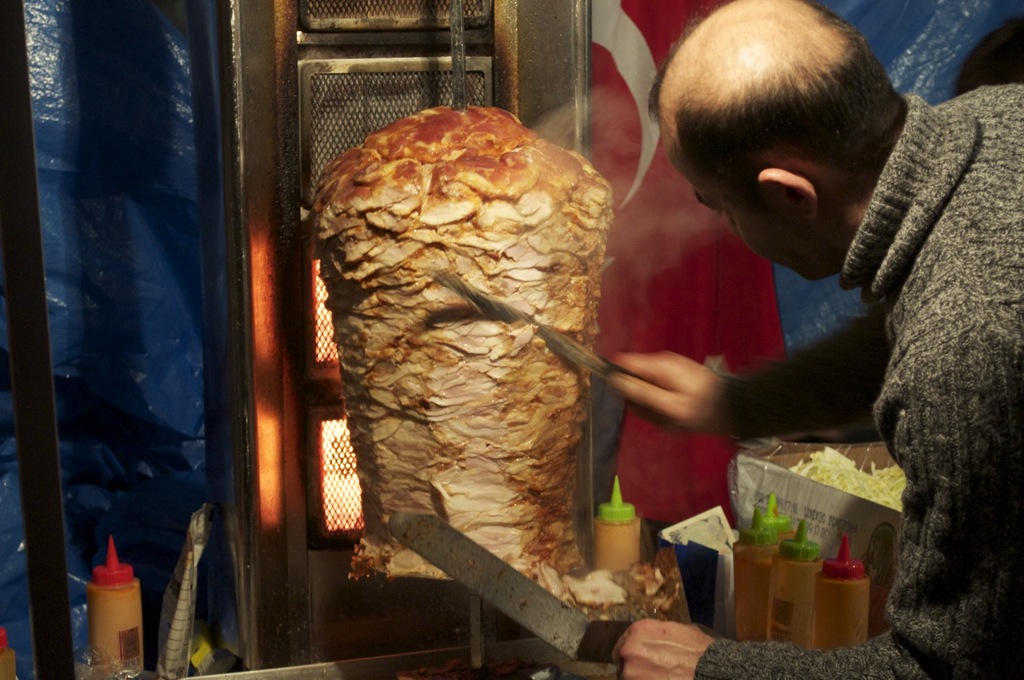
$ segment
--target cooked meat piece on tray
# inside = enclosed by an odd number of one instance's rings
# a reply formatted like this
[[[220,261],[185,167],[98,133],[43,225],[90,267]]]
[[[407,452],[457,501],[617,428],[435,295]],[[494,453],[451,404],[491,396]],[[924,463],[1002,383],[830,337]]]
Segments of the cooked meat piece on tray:
[[[589,346],[593,342],[606,237],[612,218],[611,187],[581,155],[545,141],[509,113],[496,108],[451,109],[438,106],[404,118],[368,136],[364,143],[330,162],[321,176],[314,207],[319,255],[341,361],[348,420],[362,491],[365,531],[353,564],[353,576],[382,571],[392,576],[443,576],[440,571],[391,538],[386,525],[390,512],[433,512],[524,573],[533,574],[541,564],[565,574],[582,566],[574,529],[577,466],[589,394],[588,375],[549,352],[530,324],[487,321],[455,293],[434,282],[434,273],[447,271]]]

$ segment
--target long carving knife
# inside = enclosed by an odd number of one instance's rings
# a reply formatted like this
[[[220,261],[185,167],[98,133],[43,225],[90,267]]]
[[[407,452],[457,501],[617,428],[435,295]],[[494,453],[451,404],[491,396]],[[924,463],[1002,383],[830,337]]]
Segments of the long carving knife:
[[[537,335],[544,341],[551,352],[575,365],[583,368],[604,379],[616,372],[639,377],[627,370],[602,357],[564,333],[548,325],[541,323],[530,315],[482,291],[449,272],[436,272],[432,278],[441,285],[455,292],[468,301],[486,318],[507,323],[524,322],[533,325],[537,328]]]
[[[388,527],[395,538],[480,596],[506,615],[570,658],[583,661],[610,663],[612,651],[618,639],[629,625],[630,621],[592,621],[583,613],[562,601],[535,582],[436,516],[410,513],[391,513]]]

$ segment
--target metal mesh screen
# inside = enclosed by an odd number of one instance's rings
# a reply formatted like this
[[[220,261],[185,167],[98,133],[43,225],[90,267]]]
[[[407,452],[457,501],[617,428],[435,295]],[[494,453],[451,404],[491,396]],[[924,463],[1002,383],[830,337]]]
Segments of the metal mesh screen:
[[[309,176],[305,178],[309,185],[314,187],[325,165],[340,153],[363,142],[366,135],[400,118],[433,106],[450,105],[452,98],[451,71],[390,71],[386,72],[355,72],[315,74],[311,76],[309,98],[311,115]],[[466,71],[467,100],[469,104],[482,106],[488,103],[487,80],[483,71]]]
[[[421,28],[447,27],[449,23],[450,0],[305,0],[303,15],[308,29],[329,28],[356,28],[389,26],[394,27]],[[489,12],[490,0],[463,0],[463,19],[467,26],[474,26],[486,23]]]
[[[320,422],[320,435],[319,440],[322,500],[321,529],[324,536],[361,531],[364,527],[361,502],[361,489],[356,472],[356,458],[351,443],[346,419],[328,419]]]

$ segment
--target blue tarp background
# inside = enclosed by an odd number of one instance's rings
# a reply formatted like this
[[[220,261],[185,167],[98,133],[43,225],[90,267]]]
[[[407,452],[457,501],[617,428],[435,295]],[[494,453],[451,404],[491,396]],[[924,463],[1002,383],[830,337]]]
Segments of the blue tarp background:
[[[66,527],[74,641],[81,648],[87,644],[83,587],[91,566],[105,557],[106,536],[113,533],[121,559],[132,565],[143,586],[147,661],[154,662],[159,603],[181,549],[189,515],[205,501],[201,307],[195,161],[188,51],[184,36],[146,0],[29,0],[25,3],[53,363],[65,497]],[[0,343],[0,569],[0,619],[17,654],[19,678],[33,678],[24,553],[8,368],[6,313]]]
[[[122,560],[132,564],[143,583],[148,666],[156,662],[154,643],[160,598],[173,570],[191,513],[206,500],[204,429],[202,310],[195,151],[188,42],[175,25],[147,0],[26,0],[26,10],[53,358],[64,482],[68,563],[76,646],[86,646],[84,587],[91,566],[104,558],[106,534],[114,534]],[[950,97],[955,74],[971,45],[1006,19],[1024,13],[1017,0],[828,0],[828,4],[863,30],[902,92],[917,92],[933,103]],[[18,656],[21,679],[33,678],[23,538],[7,357],[6,314],[0,315],[0,540],[0,619]],[[830,332],[860,308],[857,298],[839,291],[833,279],[809,284],[779,267],[777,289],[787,348],[797,348]]]

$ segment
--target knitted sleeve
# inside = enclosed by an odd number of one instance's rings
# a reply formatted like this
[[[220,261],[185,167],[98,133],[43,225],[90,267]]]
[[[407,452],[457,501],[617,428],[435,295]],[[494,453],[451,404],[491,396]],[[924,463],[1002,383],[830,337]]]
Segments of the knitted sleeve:
[[[743,438],[787,434],[832,428],[868,420],[884,376],[889,353],[885,332],[885,317],[882,305],[876,305],[846,328],[823,342],[797,353],[790,361],[777,363],[761,371],[729,379],[726,385],[726,399],[735,437]]]

